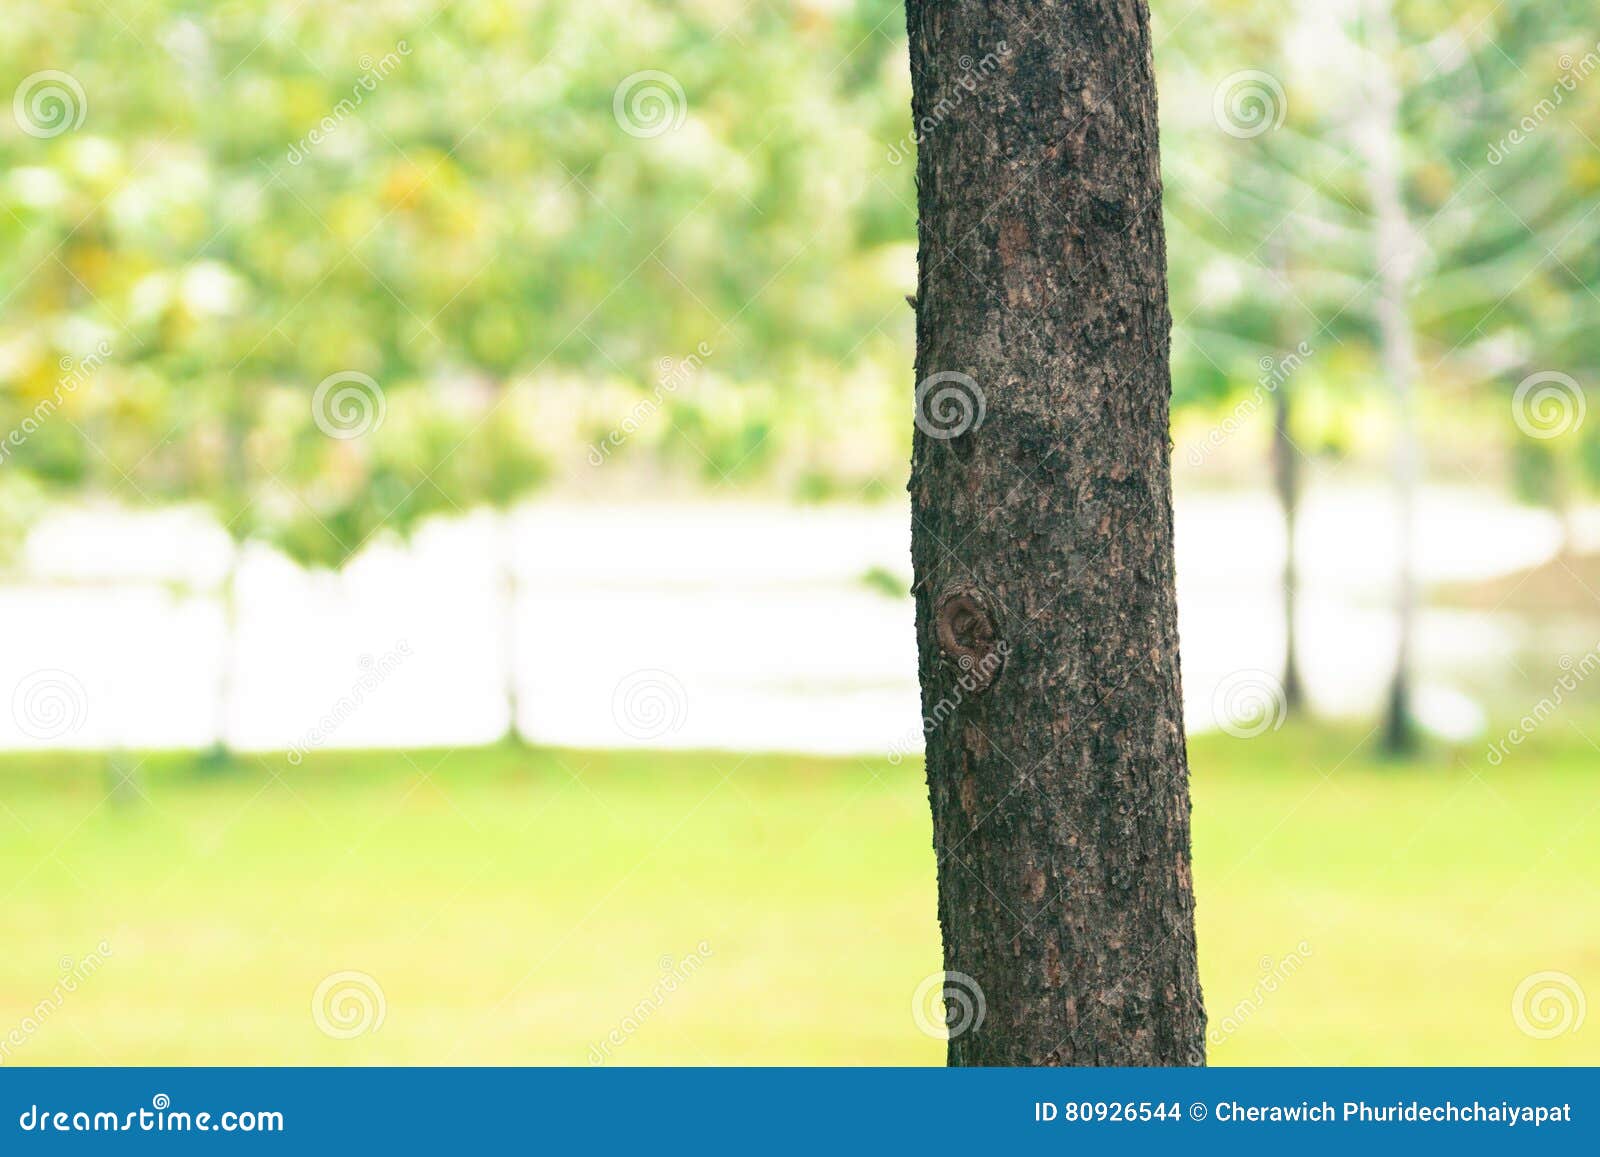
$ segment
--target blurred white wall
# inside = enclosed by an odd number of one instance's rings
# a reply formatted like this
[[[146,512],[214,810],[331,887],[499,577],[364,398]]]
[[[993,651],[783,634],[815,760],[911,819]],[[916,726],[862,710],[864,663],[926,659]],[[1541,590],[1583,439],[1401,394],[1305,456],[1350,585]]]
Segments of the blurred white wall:
[[[890,754],[921,748],[911,601],[886,595],[861,580],[872,567],[909,580],[909,517],[903,505],[865,508],[714,504],[602,507],[550,502],[526,505],[513,518],[518,583],[515,643],[524,735],[537,742],[590,746],[663,746]],[[267,551],[248,551],[240,571],[236,677],[227,723],[229,744],[242,749],[479,744],[500,737],[507,721],[502,671],[507,624],[494,521],[486,515],[430,525],[412,544],[373,547],[341,575],[304,573]],[[228,544],[214,528],[184,513],[136,515],[85,512],[54,518],[29,539],[23,584],[0,588],[0,611],[11,628],[0,659],[0,692],[12,701],[0,718],[0,747],[207,746],[215,736],[224,617],[214,591],[227,566]],[[1277,596],[1284,537],[1268,494],[1193,494],[1178,501],[1178,574],[1187,717],[1194,731],[1213,727],[1212,694],[1237,671],[1278,672],[1283,641]],[[1302,648],[1308,686],[1317,708],[1332,715],[1374,711],[1386,680],[1395,636],[1385,602],[1394,537],[1385,490],[1313,488],[1304,507]],[[1420,559],[1426,581],[1506,573],[1549,557],[1558,542],[1554,520],[1479,491],[1431,489],[1422,508]],[[1424,709],[1438,711],[1441,727],[1471,728],[1471,711],[1451,689],[1449,673],[1465,665],[1506,662],[1516,641],[1509,627],[1486,615],[1428,612],[1423,629]]]

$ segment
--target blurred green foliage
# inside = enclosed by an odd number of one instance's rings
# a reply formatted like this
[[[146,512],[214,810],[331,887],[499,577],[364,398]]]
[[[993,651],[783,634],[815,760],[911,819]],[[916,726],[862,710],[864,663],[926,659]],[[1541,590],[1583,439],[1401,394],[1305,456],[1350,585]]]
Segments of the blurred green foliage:
[[[1452,464],[1477,477],[1486,444],[1503,452],[1514,488],[1538,502],[1600,476],[1580,468],[1599,459],[1600,423],[1585,423],[1550,441],[1532,438],[1511,419],[1514,391],[1530,374],[1560,371],[1590,397],[1600,388],[1600,299],[1593,291],[1600,251],[1600,149],[1589,126],[1600,124],[1600,54],[1590,6],[1571,0],[1532,2],[1392,0],[1398,43],[1392,53],[1372,46],[1362,10],[1226,0],[1183,18],[1156,50],[1163,83],[1164,154],[1174,319],[1174,405],[1214,413],[1263,386],[1302,340],[1313,350],[1290,374],[1299,414],[1295,438],[1304,451],[1363,449],[1375,436],[1364,416],[1382,401],[1376,310],[1379,267],[1406,261],[1412,292],[1405,308],[1415,335],[1424,410]],[[1376,52],[1398,86],[1397,132],[1377,147],[1392,150],[1414,239],[1404,255],[1381,245],[1367,184]],[[1450,455],[1461,436],[1469,450]]]
[[[9,432],[0,479],[0,547],[53,495],[207,504],[236,538],[272,542],[302,562],[337,566],[381,530],[404,534],[432,513],[511,504],[550,477],[600,478],[616,469],[744,486],[758,479],[803,499],[875,497],[901,490],[907,446],[916,222],[903,9],[898,0],[803,0],[751,7],[734,0],[493,0],[467,5],[398,0],[333,9],[286,0],[144,1],[115,9],[55,0],[17,11],[0,31],[0,73],[13,92],[12,116],[0,119],[0,425]],[[1215,419],[1304,340],[1315,352],[1294,370],[1299,445],[1343,453],[1372,441],[1377,375],[1372,290],[1379,261],[1358,146],[1366,88],[1359,17],[1320,8],[1225,0],[1199,10],[1156,4],[1173,308],[1175,406]],[[1506,419],[1512,391],[1529,372],[1559,369],[1590,389],[1600,377],[1600,218],[1592,212],[1600,181],[1593,21],[1579,3],[1399,0],[1400,165],[1419,244],[1410,312],[1433,416],[1476,419],[1505,450],[1515,486],[1539,501],[1600,479],[1600,421],[1535,445]],[[1263,130],[1229,131],[1218,94],[1234,73],[1254,76],[1268,103]]]
[[[396,2],[330,10],[281,0],[203,5],[156,0],[116,13],[52,2],[19,14],[0,35],[0,71],[25,103],[0,129],[5,300],[0,321],[0,402],[8,426],[60,391],[61,364],[105,343],[111,354],[8,457],[5,484],[144,502],[204,500],[236,537],[270,541],[304,562],[337,565],[381,528],[403,533],[433,512],[511,503],[556,470],[585,470],[583,451],[648,399],[662,404],[616,451],[678,464],[713,481],[765,472],[796,488],[825,476],[849,492],[892,480],[907,439],[894,401],[907,360],[914,229],[912,173],[887,155],[908,117],[901,8],[890,0],[754,8],[728,3],[489,2],[463,6]],[[700,349],[691,384],[668,370]]]

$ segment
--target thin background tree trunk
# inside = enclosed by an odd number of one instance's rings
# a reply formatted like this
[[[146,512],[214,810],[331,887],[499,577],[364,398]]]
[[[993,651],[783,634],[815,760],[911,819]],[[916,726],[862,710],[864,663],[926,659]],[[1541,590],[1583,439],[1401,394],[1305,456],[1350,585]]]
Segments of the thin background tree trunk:
[[[1283,374],[1273,393],[1273,432],[1272,447],[1274,487],[1283,521],[1285,538],[1285,556],[1282,579],[1285,649],[1282,682],[1285,708],[1289,714],[1297,714],[1303,709],[1305,696],[1300,672],[1297,621],[1299,578],[1296,550],[1303,468],[1300,451],[1293,438],[1292,372]],[[1272,257],[1275,271],[1287,289],[1291,284],[1291,220],[1287,217],[1281,224],[1274,240]],[[1277,332],[1280,354],[1295,348],[1290,308],[1286,305],[1280,312]]]
[[[506,701],[507,721],[503,742],[517,744],[524,742],[520,727],[519,658],[518,637],[519,621],[518,611],[519,585],[517,562],[515,508],[494,511],[500,578],[499,593],[502,615],[501,674]]]
[[[221,621],[221,633],[217,672],[213,746],[206,756],[211,763],[226,763],[230,757],[229,735],[233,719],[238,679],[238,663],[240,620],[238,590],[238,578],[243,559],[243,545],[229,538],[227,565],[217,591]]]
[[[1022,5],[907,0],[919,158],[918,408],[911,485],[918,642],[947,978],[952,1007],[951,1064],[1202,1064],[1205,1024],[1196,968],[1186,759],[1179,679],[1168,433],[1170,331],[1148,11],[1142,0],[1048,0]]]
[[[1286,551],[1282,576],[1285,649],[1282,682],[1285,709],[1291,714],[1298,714],[1304,707],[1304,688],[1300,673],[1297,623],[1299,579],[1296,551],[1302,470],[1299,451],[1293,442],[1291,386],[1287,380],[1279,384],[1274,394],[1274,423],[1273,448],[1275,488],[1284,525]]]
[[[1389,0],[1367,0],[1365,7],[1368,89],[1363,123],[1358,138],[1366,166],[1367,181],[1375,215],[1379,292],[1376,306],[1383,374],[1394,398],[1397,417],[1394,456],[1394,484],[1398,523],[1395,604],[1397,639],[1395,667],[1389,693],[1383,746],[1392,754],[1407,754],[1416,748],[1417,739],[1413,720],[1414,642],[1418,605],[1414,555],[1417,494],[1422,472],[1421,438],[1417,408],[1415,339],[1407,304],[1413,285],[1416,239],[1404,202],[1400,162],[1399,93],[1391,69],[1397,39]]]

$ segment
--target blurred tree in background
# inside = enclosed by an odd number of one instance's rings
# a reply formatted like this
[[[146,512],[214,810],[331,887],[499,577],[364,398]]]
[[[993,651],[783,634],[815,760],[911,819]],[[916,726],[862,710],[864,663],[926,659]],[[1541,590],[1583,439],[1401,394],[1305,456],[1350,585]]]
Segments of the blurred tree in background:
[[[797,486],[892,486],[905,436],[891,416],[891,370],[906,342],[911,230],[909,169],[888,159],[906,117],[898,6],[881,1],[746,12],[728,5],[489,3],[469,7],[375,4],[339,18],[287,2],[231,5],[148,4],[119,22],[54,4],[29,12],[0,41],[8,77],[65,94],[67,122],[34,133],[10,124],[0,138],[7,165],[6,391],[21,400],[53,384],[56,360],[106,338],[113,349],[101,388],[76,400],[75,416],[12,454],[30,475],[67,490],[102,489],[124,500],[205,499],[237,537],[269,541],[308,563],[336,565],[380,526],[402,532],[435,509],[508,502],[660,390],[664,367],[708,347],[695,390],[673,391],[637,445],[711,477],[768,468]],[[310,405],[318,384],[341,372],[372,380],[367,401],[342,390],[360,436],[329,439]],[[470,445],[481,453],[471,469],[450,463]],[[75,70],[56,83],[51,66],[67,61]]]
[[[1191,465],[1203,465],[1249,414],[1270,410],[1272,479],[1287,530],[1285,696],[1292,710],[1301,696],[1296,660],[1294,523],[1308,451],[1351,448],[1352,420],[1375,396],[1392,400],[1391,442],[1402,537],[1395,547],[1399,649],[1388,709],[1387,744],[1398,753],[1414,747],[1411,659],[1419,594],[1414,562],[1425,425],[1506,436],[1511,475],[1522,495],[1557,505],[1565,523],[1577,490],[1590,484],[1596,428],[1571,421],[1594,374],[1595,295],[1587,288],[1600,222],[1595,214],[1596,149],[1580,126],[1597,97],[1579,82],[1600,67],[1585,9],[1576,3],[1470,4],[1368,0],[1343,8],[1305,8],[1286,21],[1280,8],[1237,0],[1201,27],[1185,25],[1169,67],[1179,99],[1166,152],[1168,217],[1174,234],[1175,406],[1209,410],[1233,403],[1232,414],[1187,448]],[[1553,380],[1510,397],[1505,384],[1542,371]],[[1485,482],[1471,456],[1457,456],[1451,466]],[[1309,401],[1318,428],[1310,428],[1296,401]]]
[[[0,35],[0,59],[18,83],[18,113],[0,130],[8,295],[0,328],[0,389],[8,426],[57,393],[56,417],[9,449],[4,484],[10,512],[52,493],[140,504],[203,502],[237,542],[264,542],[305,565],[339,567],[380,533],[407,535],[427,516],[488,506],[503,512],[551,475],[652,460],[712,483],[763,476],[805,495],[893,490],[908,441],[895,404],[896,364],[910,337],[903,295],[912,283],[910,169],[888,158],[906,115],[898,5],[886,1],[747,12],[725,5],[559,3],[377,4],[339,14],[286,2],[207,7],[156,2],[116,19],[55,4],[32,10]],[[103,347],[91,377],[62,391],[68,361]],[[233,619],[233,567],[221,595]]]
[[[733,0],[495,0],[467,6],[396,0],[337,10],[273,0],[204,5],[158,0],[111,12],[53,1],[14,12],[0,36],[12,115],[0,119],[0,437],[0,550],[54,500],[204,505],[237,543],[263,543],[308,566],[339,567],[380,534],[408,535],[428,516],[489,508],[501,519],[540,484],[761,486],[802,499],[874,497],[901,492],[909,449],[915,150],[902,7],[896,0],[807,0],[749,7]],[[1203,9],[1156,4],[1171,265],[1178,455],[1221,476],[1239,456],[1222,445],[1238,434],[1274,488],[1291,541],[1307,462],[1317,456],[1388,453],[1448,427],[1449,468],[1503,483],[1563,515],[1600,481],[1600,422],[1559,424],[1600,377],[1596,115],[1600,100],[1593,15],[1574,0],[1359,0],[1335,6],[1222,0]],[[1298,703],[1293,547],[1285,573],[1285,696]],[[1390,733],[1407,745],[1404,641]],[[1411,624],[1416,582],[1401,576],[1400,622]],[[506,615],[517,605],[506,558]],[[1401,469],[1402,507],[1416,482]]]

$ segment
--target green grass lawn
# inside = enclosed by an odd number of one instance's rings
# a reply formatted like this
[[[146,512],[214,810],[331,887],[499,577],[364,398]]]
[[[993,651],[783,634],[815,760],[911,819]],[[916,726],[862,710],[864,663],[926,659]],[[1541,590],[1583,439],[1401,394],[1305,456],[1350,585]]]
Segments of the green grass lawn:
[[[0,862],[7,948],[0,956],[0,1040],[51,995],[63,968],[107,943],[106,961],[3,1056],[4,1063],[587,1063],[592,1047],[644,1005],[639,1027],[610,1051],[614,1063],[940,1063],[944,1045],[920,1033],[909,1011],[913,989],[939,965],[930,829],[920,768],[914,764],[726,754],[627,754],[506,749],[312,755],[297,769],[278,757],[243,757],[238,769],[206,772],[185,755],[150,755],[137,770],[138,790],[112,793],[102,757],[26,755],[0,759]],[[1518,1030],[1510,1003],[1524,976],[1556,969],[1600,997],[1600,751],[1554,721],[1499,769],[1488,766],[1480,745],[1400,768],[1373,759],[1360,732],[1292,727],[1247,741],[1211,735],[1192,741],[1201,958],[1217,1063],[1600,1063],[1600,1007],[1581,1030],[1543,1041]],[[312,1016],[312,996],[325,977],[349,969],[370,975],[384,993],[382,1027],[350,1040],[326,1036]],[[1300,966],[1257,999],[1262,970],[1294,952]],[[662,974],[693,953],[702,963],[663,995]]]

